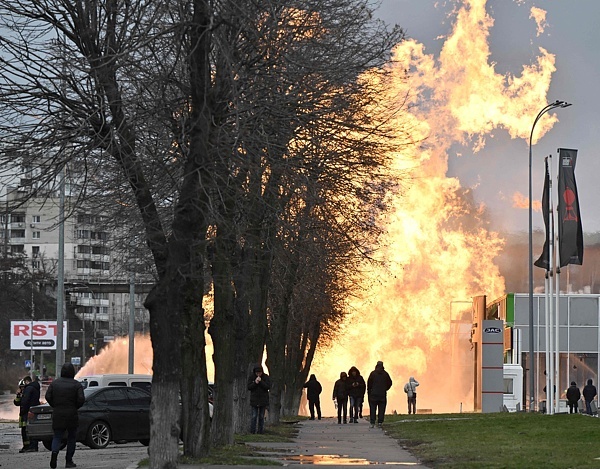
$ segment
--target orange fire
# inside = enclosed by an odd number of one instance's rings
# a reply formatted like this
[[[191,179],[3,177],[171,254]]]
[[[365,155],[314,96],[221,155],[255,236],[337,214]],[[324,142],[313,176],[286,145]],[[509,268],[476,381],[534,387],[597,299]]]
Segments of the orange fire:
[[[366,283],[371,286],[367,296],[353,305],[353,314],[339,343],[319,355],[312,370],[323,385],[324,413],[334,414],[331,396],[334,381],[354,364],[366,378],[380,359],[395,382],[388,395],[388,412],[408,413],[403,386],[412,375],[419,381],[417,408],[440,412],[472,411],[473,407],[473,372],[470,346],[471,298],[484,293],[491,300],[503,294],[506,285],[493,261],[503,247],[503,241],[480,221],[483,208],[470,201],[470,191],[461,187],[459,180],[447,176],[448,154],[452,145],[469,146],[474,153],[480,151],[494,130],[503,129],[513,138],[528,139],[533,117],[545,103],[555,63],[554,56],[540,47],[536,63],[523,66],[521,76],[499,74],[490,60],[489,31],[495,21],[486,13],[485,0],[464,0],[455,13],[453,26],[437,58],[426,53],[423,45],[411,39],[399,44],[394,51],[394,71],[398,77],[390,94],[410,97],[407,119],[414,123],[415,139],[424,139],[424,145],[397,157],[420,162],[412,173],[409,187],[396,198],[393,210],[384,221],[387,225],[387,241],[379,254],[388,267],[373,269]],[[539,121],[533,143],[554,125],[557,116],[551,115]],[[537,8],[530,11],[539,31],[545,24],[545,12]],[[409,71],[408,80],[403,80],[405,70]]]

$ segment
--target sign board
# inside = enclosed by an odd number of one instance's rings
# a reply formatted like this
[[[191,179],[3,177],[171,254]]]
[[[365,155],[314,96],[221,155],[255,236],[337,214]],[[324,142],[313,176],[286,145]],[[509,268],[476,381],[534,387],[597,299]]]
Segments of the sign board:
[[[113,336],[108,336],[108,335],[103,337],[103,341],[106,342],[104,343],[114,341],[115,337]]]
[[[10,330],[11,350],[56,350],[57,332],[57,321],[11,321]],[[67,322],[63,321],[63,350],[67,350]]]
[[[74,365],[81,365],[81,357],[71,357],[71,363]]]

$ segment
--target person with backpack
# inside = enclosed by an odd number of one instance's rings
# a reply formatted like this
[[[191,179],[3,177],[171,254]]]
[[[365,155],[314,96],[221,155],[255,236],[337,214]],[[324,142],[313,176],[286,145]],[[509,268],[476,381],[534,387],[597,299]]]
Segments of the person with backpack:
[[[410,416],[411,412],[416,415],[416,388],[419,384],[412,375],[407,382],[404,387],[404,391],[407,395],[408,413]]]

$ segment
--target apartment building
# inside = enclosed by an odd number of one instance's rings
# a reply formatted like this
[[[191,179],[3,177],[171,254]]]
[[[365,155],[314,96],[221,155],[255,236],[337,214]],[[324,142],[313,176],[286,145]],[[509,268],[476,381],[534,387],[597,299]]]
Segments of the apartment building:
[[[134,293],[135,331],[148,331],[149,315],[143,304],[149,285],[139,278],[133,280],[123,260],[113,252],[113,239],[105,216],[90,209],[74,208],[71,203],[71,198],[66,196],[64,207],[64,274],[66,319],[78,319],[72,326],[88,331],[85,341],[93,351],[101,347],[105,337],[109,338],[128,334],[132,283]],[[60,212],[60,199],[56,193],[45,197],[27,199],[27,186],[4,187],[3,198],[0,194],[0,251],[4,257],[20,259],[25,269],[46,279],[57,279],[60,242],[59,230]]]

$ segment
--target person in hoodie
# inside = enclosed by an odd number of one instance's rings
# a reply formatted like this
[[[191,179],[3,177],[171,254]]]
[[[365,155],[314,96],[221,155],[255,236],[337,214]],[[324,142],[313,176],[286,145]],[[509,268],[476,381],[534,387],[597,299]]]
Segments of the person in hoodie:
[[[265,412],[269,405],[269,392],[271,385],[270,377],[264,372],[262,366],[256,365],[253,370],[253,372],[248,379],[248,384],[247,388],[250,392],[250,403],[252,410],[251,425],[250,432],[260,434],[264,433],[264,422]]]
[[[307,389],[307,399],[309,404],[310,416],[311,414],[310,420],[315,420],[315,408],[319,420],[321,420],[320,394],[322,391],[322,386],[317,380],[315,375],[311,374],[308,381],[302,386]]]
[[[366,389],[366,384],[364,379],[357,367],[352,366],[348,373],[348,377],[346,381],[347,385],[350,404],[350,423],[358,423],[359,416],[362,417],[362,406]]]
[[[404,391],[407,395],[408,411],[409,416],[411,413],[411,409],[413,414],[416,414],[416,388],[419,384],[412,375],[407,382],[404,387]]]
[[[572,381],[570,386],[567,390],[566,395],[568,401],[569,409],[569,413],[578,413],[578,402],[581,397],[581,392],[577,386],[575,381]]]
[[[37,377],[34,381],[30,376],[25,376],[19,383],[19,389],[14,400],[14,405],[19,406],[19,426],[21,430],[23,445],[22,449],[18,452],[22,453],[38,451],[38,440],[29,440],[27,429],[27,425],[28,413],[31,407],[40,404],[40,393],[41,387]]]
[[[378,361],[375,368],[370,374],[367,381],[367,389],[370,412],[370,427],[374,428],[377,419],[377,426],[381,427],[383,423],[387,401],[387,391],[392,387],[392,381],[390,376],[384,368],[382,361]]]
[[[583,396],[585,400],[586,408],[586,412],[590,415],[594,415],[592,410],[591,405],[594,399],[597,394],[597,390],[593,383],[592,379],[588,379],[586,384],[583,389]]]
[[[343,416],[343,423],[346,424],[347,422],[348,389],[346,384],[347,380],[347,376],[346,372],[340,372],[340,378],[334,383],[333,394],[333,400],[336,401],[338,424],[342,424],[342,414]]]

